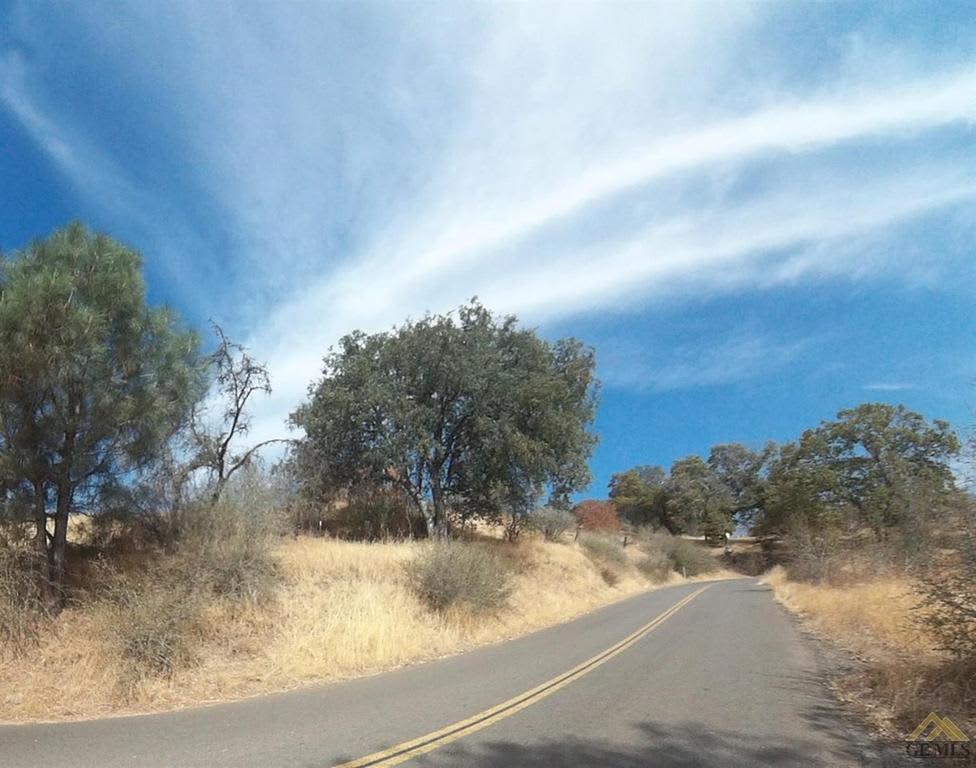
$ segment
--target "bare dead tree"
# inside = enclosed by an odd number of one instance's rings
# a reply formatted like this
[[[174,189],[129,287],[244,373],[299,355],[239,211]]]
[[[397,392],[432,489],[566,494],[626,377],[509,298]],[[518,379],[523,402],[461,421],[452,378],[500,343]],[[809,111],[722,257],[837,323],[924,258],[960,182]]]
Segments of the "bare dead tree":
[[[202,424],[199,413],[194,417],[191,429],[196,447],[195,469],[203,469],[210,473],[213,485],[211,498],[214,503],[218,501],[227,483],[234,474],[249,464],[260,449],[273,443],[290,441],[286,439],[269,439],[243,449],[234,447],[250,432],[251,420],[247,405],[255,394],[271,394],[270,378],[266,365],[253,359],[244,346],[230,340],[218,324],[211,320],[219,344],[210,357],[210,363],[216,373],[215,384],[223,405],[220,425]]]

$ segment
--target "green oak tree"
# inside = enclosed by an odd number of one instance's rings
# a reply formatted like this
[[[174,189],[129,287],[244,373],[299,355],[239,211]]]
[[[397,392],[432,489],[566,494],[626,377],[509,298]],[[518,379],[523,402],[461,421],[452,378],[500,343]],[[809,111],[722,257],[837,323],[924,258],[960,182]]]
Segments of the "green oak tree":
[[[673,463],[665,486],[667,495],[666,507],[673,531],[682,533],[701,534],[712,537],[720,537],[725,530],[731,529],[735,498],[729,488],[724,485],[719,477],[700,456],[691,455]]]
[[[363,483],[401,487],[424,516],[429,536],[445,536],[452,519],[479,517],[497,521],[504,513],[530,510],[544,485],[549,490],[551,503],[567,505],[569,495],[589,482],[587,462],[596,438],[587,430],[594,416],[596,391],[593,352],[573,339],[548,342],[518,325],[514,316],[497,317],[474,300],[448,315],[430,315],[385,333],[368,335],[358,331],[346,336],[326,358],[322,378],[311,387],[309,400],[292,414],[291,422],[305,432],[292,451],[293,469],[311,495],[328,494]]]
[[[740,443],[718,444],[711,448],[707,461],[708,468],[721,485],[726,488],[731,498],[731,508],[729,515],[736,522],[747,523],[760,514],[765,503],[766,491],[766,478],[770,457],[776,453],[776,446],[772,443],[767,444],[762,450],[754,451]]]
[[[663,468],[656,466],[638,466],[624,472],[613,474],[609,486],[609,495],[623,518],[632,525],[649,525],[671,529],[672,522],[668,514],[666,485],[667,475]]]
[[[956,489],[949,461],[959,452],[960,443],[947,422],[939,420],[927,421],[923,416],[900,405],[866,403],[850,409],[840,411],[835,420],[822,422],[818,427],[805,431],[797,443],[784,447],[771,466],[768,482],[768,508],[760,522],[760,528],[772,532],[785,529],[800,516],[804,524],[815,528],[832,525],[850,528],[869,527],[879,539],[885,539],[893,529],[913,524],[939,506]]]
[[[117,242],[74,223],[4,259],[0,293],[0,470],[9,504],[28,514],[35,527],[34,546],[43,565],[41,576],[53,608],[61,605],[69,515],[75,511],[91,511],[99,498],[117,488],[154,459],[158,450],[186,420],[195,399],[203,392],[197,336],[183,328],[169,309],[148,307],[139,255]]]

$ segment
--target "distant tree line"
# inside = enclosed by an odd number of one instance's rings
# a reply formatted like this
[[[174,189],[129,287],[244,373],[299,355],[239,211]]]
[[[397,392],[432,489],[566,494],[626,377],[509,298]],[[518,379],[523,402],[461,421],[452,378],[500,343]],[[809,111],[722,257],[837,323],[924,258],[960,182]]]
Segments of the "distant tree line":
[[[813,530],[869,530],[879,542],[922,526],[937,524],[937,516],[958,493],[949,463],[960,451],[960,442],[946,421],[931,421],[899,404],[868,403],[840,411],[835,418],[803,432],[798,440],[780,445],[770,443],[757,451],[738,443],[715,445],[705,458],[692,455],[675,461],[668,471],[656,466],[639,466],[612,476],[609,494],[622,516],[632,524],[660,526],[673,533],[716,535],[742,525],[763,536]]]

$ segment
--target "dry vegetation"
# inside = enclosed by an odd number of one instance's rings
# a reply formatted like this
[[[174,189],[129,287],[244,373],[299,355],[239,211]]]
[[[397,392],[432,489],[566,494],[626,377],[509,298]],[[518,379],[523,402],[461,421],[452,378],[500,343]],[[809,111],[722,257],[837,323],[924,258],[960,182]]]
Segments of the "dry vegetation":
[[[647,557],[648,544],[623,548],[608,538],[600,543],[597,557],[566,537],[563,543],[547,542],[539,534],[514,544],[492,540],[437,546],[480,553],[481,565],[504,571],[504,588],[486,612],[461,601],[433,605],[418,588],[417,570],[437,547],[425,542],[360,543],[305,537],[280,539],[271,552],[276,582],[270,596],[255,595],[250,586],[238,595],[233,566],[215,567],[203,587],[185,583],[186,572],[166,554],[129,559],[126,569],[109,577],[97,567],[90,570],[93,588],[38,631],[36,643],[23,651],[5,644],[0,669],[0,719],[11,721],[87,717],[127,711],[161,710],[285,689],[311,682],[360,675],[457,652],[475,645],[494,642],[572,618],[588,610],[649,588],[652,583],[680,577],[660,569],[646,576],[634,565]],[[246,570],[261,559],[249,551]]]
[[[794,581],[782,566],[776,566],[764,578],[772,586],[781,602],[799,615],[815,633],[832,641],[855,656],[860,662],[855,671],[842,675],[833,682],[838,694],[861,710],[880,731],[900,739],[932,711],[950,715],[968,733],[976,732],[976,668],[971,661],[953,658],[937,648],[941,643],[924,618],[929,608],[922,585],[903,569],[879,569],[871,576],[837,584]]]

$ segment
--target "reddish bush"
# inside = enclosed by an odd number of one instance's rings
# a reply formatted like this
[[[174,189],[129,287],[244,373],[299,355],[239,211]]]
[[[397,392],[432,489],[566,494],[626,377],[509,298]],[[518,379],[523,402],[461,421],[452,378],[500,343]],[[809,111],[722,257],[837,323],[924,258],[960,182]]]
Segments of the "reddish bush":
[[[574,507],[573,512],[582,527],[589,530],[618,531],[622,526],[615,506],[612,501],[598,500],[584,500]]]

